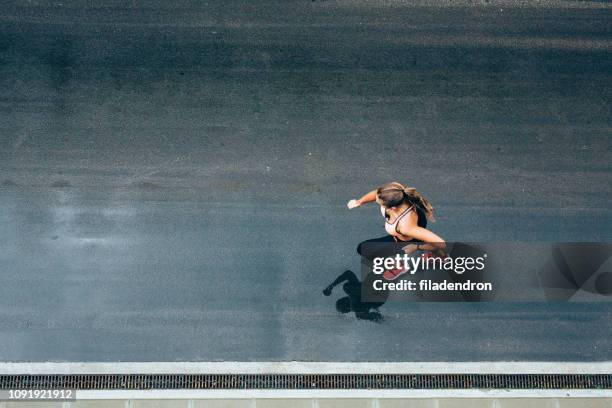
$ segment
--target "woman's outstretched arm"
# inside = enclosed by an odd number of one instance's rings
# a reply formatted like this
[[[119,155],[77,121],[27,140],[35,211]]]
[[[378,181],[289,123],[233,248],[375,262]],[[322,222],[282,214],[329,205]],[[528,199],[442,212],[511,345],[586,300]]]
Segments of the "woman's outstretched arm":
[[[351,200],[348,202],[347,207],[350,209],[358,207],[366,203],[376,201],[376,194],[377,190],[372,190],[360,198]]]

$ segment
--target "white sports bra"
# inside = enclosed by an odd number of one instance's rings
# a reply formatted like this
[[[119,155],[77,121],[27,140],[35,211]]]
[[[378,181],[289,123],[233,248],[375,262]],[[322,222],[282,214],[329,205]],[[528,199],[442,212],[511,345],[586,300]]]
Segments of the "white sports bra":
[[[385,220],[385,229],[388,234],[392,236],[401,240],[406,236],[400,233],[397,228],[399,222],[405,215],[409,213],[414,209],[414,205],[412,205],[403,212],[398,216],[392,224]],[[381,212],[383,216],[386,220],[386,210],[384,206],[380,206]]]

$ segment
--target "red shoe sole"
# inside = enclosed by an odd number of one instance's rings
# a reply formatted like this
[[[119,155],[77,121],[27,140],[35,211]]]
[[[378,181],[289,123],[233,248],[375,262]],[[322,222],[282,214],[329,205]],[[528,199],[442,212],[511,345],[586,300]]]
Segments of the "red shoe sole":
[[[388,281],[397,279],[400,276],[407,272],[406,271],[401,269],[394,269],[386,270],[383,274],[383,278]]]

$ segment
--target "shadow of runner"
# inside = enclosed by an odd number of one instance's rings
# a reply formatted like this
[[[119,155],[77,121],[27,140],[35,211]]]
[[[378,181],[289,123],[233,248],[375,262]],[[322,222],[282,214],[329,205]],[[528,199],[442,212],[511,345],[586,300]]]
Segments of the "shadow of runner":
[[[330,296],[335,287],[343,283],[342,288],[346,295],[336,301],[336,310],[341,313],[347,313],[354,312],[357,319],[379,322],[384,320],[383,315],[377,309],[385,303],[388,296],[388,293],[381,298],[379,297],[376,302],[366,302],[362,300],[362,283],[352,271],[347,270],[340,275],[328,286],[323,291],[324,296]],[[368,282],[369,278],[374,278],[373,274],[367,274],[365,285],[372,283]]]

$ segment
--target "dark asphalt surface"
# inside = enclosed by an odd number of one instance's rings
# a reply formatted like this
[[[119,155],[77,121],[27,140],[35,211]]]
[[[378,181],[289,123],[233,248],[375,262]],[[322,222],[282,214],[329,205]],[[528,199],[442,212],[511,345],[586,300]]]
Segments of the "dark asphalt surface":
[[[523,304],[387,304],[381,309],[387,319],[381,325],[337,314],[333,304],[339,293],[325,299],[320,291],[346,268],[359,270],[355,247],[360,241],[385,234],[377,207],[346,210],[345,203],[383,182],[397,180],[415,186],[435,204],[439,219],[431,228],[449,241],[612,241],[611,161],[612,6],[606,2],[384,2],[328,1],[151,3],[129,7],[113,1],[94,8],[82,2],[7,2],[0,11],[0,361],[267,361],[284,360],[327,361],[612,360],[612,303]]]

